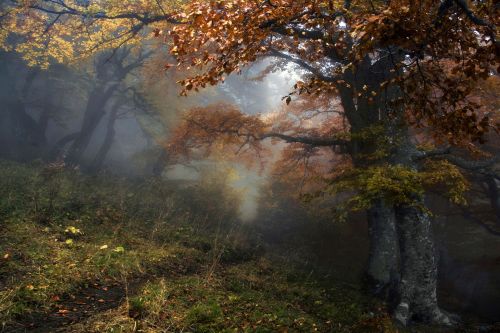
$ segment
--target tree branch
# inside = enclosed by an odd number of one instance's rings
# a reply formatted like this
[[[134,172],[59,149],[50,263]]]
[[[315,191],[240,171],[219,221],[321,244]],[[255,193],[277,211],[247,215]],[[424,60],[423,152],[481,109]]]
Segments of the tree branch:
[[[432,157],[437,157],[449,154],[451,153],[451,147],[442,147],[444,148],[440,148],[430,151],[426,151],[418,150],[414,156],[413,159],[415,160],[419,160]]]
[[[500,161],[500,157],[498,156],[495,157],[487,160],[482,160],[476,161],[466,160],[460,157],[452,155],[451,155],[443,157],[445,158],[445,159],[463,169],[472,171],[476,171],[490,167],[494,164]]]
[[[64,9],[53,9],[35,4],[28,6],[29,8],[41,11],[49,14],[60,15],[64,15],[79,16],[87,18],[112,20],[119,19],[134,19],[141,22],[145,25],[157,22],[163,21],[175,24],[183,23],[175,19],[173,14],[166,14],[151,16],[148,15],[148,13],[125,13],[114,15],[109,15],[104,12],[91,13],[87,13],[77,9],[69,6],[63,3],[57,3],[59,5]],[[16,6],[20,6],[17,1],[13,1]],[[55,3],[53,1],[44,1],[48,2]]]
[[[464,0],[454,0],[454,1],[458,6],[474,24],[482,26],[486,26],[493,30],[495,29],[494,25],[493,25],[478,17],[471,11],[466,1]]]
[[[326,147],[342,145],[346,146],[349,142],[345,140],[330,138],[311,137],[297,136],[292,136],[274,132],[270,132],[262,135],[258,137],[259,140],[263,140],[269,138],[277,138],[282,140],[288,143],[300,143],[319,147],[321,146]]]
[[[270,56],[281,58],[289,61],[298,65],[309,72],[314,75],[321,80],[326,82],[337,83],[337,77],[328,76],[322,73],[321,74],[321,70],[311,65],[302,59],[296,58],[290,55],[279,51],[271,47],[270,52]]]
[[[467,160],[463,158],[456,155],[453,155],[453,151],[452,147],[444,147],[429,151],[419,151],[414,155],[413,160],[418,161],[427,158],[440,158],[445,159],[459,167],[465,170],[470,171],[475,171],[481,174],[493,177],[500,180],[500,175],[491,168],[494,164],[500,162],[500,156],[496,156],[490,159],[484,160]]]

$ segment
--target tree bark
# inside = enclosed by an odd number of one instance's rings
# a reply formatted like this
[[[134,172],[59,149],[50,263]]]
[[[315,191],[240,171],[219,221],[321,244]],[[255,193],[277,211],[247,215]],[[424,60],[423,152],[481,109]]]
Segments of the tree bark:
[[[368,222],[370,243],[369,256],[366,275],[367,281],[367,286],[373,294],[391,302],[394,297],[395,288],[399,279],[399,251],[396,230],[394,209],[392,205],[386,204],[383,199],[375,200],[373,205],[368,211]]]
[[[423,198],[415,195],[415,205],[396,203],[394,207],[384,204],[382,192],[381,197],[374,201],[368,212],[370,244],[370,252],[367,273],[369,279],[373,286],[373,291],[387,298],[394,291],[395,318],[405,326],[412,320],[444,324],[451,324],[450,318],[439,309],[437,301],[437,266],[430,218],[425,209]],[[401,92],[395,85],[373,99],[358,95],[359,90],[376,91],[382,82],[390,80],[395,74],[390,74],[393,67],[390,59],[401,56],[389,50],[392,55],[373,63],[371,58],[367,57],[354,70],[345,70],[343,78],[349,85],[338,85],[339,96],[353,136],[349,150],[354,166],[358,168],[367,168],[377,165],[401,165],[415,170],[419,167],[413,160],[416,150],[407,127],[403,110],[396,106],[392,107],[386,102],[401,96]],[[383,127],[388,142],[378,142],[374,138],[364,139],[362,134],[359,139],[355,139],[355,134],[359,134],[377,124]],[[381,148],[387,152],[387,156],[378,161],[368,157]]]
[[[412,203],[395,203],[396,229],[398,239],[400,255],[400,280],[398,286],[398,301],[394,313],[395,319],[405,326],[411,321],[431,323],[442,325],[451,325],[456,321],[439,309],[437,298],[437,260],[432,227],[432,222],[423,195],[415,193],[409,193]],[[393,118],[388,126],[390,136],[397,142],[388,161],[392,165],[401,165],[412,170],[418,170],[419,166],[413,157],[417,155],[417,149],[411,138],[408,128],[404,124],[403,115],[399,118]]]
[[[376,90],[380,83],[387,79],[383,74],[388,64],[382,61],[373,65],[369,57],[365,57],[358,66],[357,71],[345,70],[343,78],[350,86],[338,85],[339,96],[347,119],[350,125],[350,131],[353,136],[348,151],[356,168],[366,168],[382,163],[366,157],[371,155],[379,148],[374,139],[366,140],[360,134],[381,121],[388,115],[380,113],[381,105],[379,96],[370,98],[361,96],[356,97],[358,91],[368,88],[368,90]],[[392,302],[396,299],[397,283],[399,279],[399,251],[396,230],[394,208],[392,204],[387,204],[382,197],[373,201],[372,207],[367,211],[370,244],[366,275],[366,286],[371,293],[387,301]]]
[[[417,204],[422,206],[402,204],[396,207],[397,229],[400,247],[401,263],[401,278],[399,286],[399,302],[394,312],[395,319],[406,326],[411,320],[423,322],[443,324],[448,325],[452,324],[451,319],[439,309],[437,299],[437,260],[436,256],[430,216],[423,208],[423,199],[416,199]]]

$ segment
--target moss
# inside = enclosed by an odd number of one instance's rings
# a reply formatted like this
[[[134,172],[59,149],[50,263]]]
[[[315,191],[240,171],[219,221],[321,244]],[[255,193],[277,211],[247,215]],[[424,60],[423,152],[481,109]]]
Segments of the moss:
[[[208,300],[208,301],[195,304],[187,313],[186,320],[188,324],[217,325],[222,321],[223,313],[221,308],[218,303],[214,300]]]

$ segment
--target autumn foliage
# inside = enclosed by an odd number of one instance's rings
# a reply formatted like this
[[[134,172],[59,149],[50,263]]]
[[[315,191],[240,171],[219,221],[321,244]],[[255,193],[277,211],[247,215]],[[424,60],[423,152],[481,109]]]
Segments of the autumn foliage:
[[[369,271],[378,291],[394,288],[397,295],[394,317],[405,326],[413,319],[449,325],[454,320],[439,308],[436,295],[437,269],[430,214],[425,205],[425,193],[430,188],[440,188],[453,203],[463,204],[468,184],[460,171],[467,170],[492,178],[494,185],[500,178],[492,167],[499,159],[481,151],[482,144],[498,132],[498,78],[500,50],[496,27],[499,23],[499,5],[494,1],[436,0],[372,0],[272,0],[254,1],[248,0],[212,1],[189,0],[169,12],[166,1],[115,2],[89,6],[61,1],[24,1],[2,19],[19,39],[14,48],[29,59],[53,59],[62,62],[97,49],[114,48],[152,38],[165,43],[171,56],[162,68],[184,75],[179,81],[183,95],[224,82],[228,75],[239,73],[264,58],[272,58],[271,69],[293,70],[299,78],[288,95],[282,97],[284,110],[263,110],[257,115],[245,115],[235,106],[221,103],[192,108],[186,112],[165,147],[172,163],[196,157],[205,158],[216,155],[246,163],[273,162],[276,174],[291,170],[294,184],[310,186],[309,198],[349,195],[342,205],[355,210],[366,209],[372,226]],[[0,37],[3,42],[13,36],[3,28]],[[24,30],[19,20],[26,20],[29,31]],[[53,34],[50,38],[42,32],[44,28]],[[90,27],[90,36],[80,32]],[[69,33],[78,36],[69,42]],[[60,52],[54,45],[64,46]]]
[[[468,7],[456,10],[455,5],[429,1],[389,1],[352,1],[347,9],[343,3],[332,1],[271,1],[255,2],[242,0],[223,2],[193,1],[179,18],[187,23],[173,28],[171,53],[177,57],[181,66],[196,67],[201,70],[199,74],[181,81],[186,91],[220,83],[228,74],[241,71],[244,66],[264,56],[275,56],[297,64],[311,74],[307,81],[298,83],[293,94],[308,93],[321,94],[327,91],[341,94],[343,89],[368,103],[377,103],[383,98],[390,108],[405,108],[411,123],[417,126],[433,127],[435,136],[455,144],[468,140],[478,141],[491,128],[497,128],[489,113],[478,113],[478,104],[469,99],[477,81],[488,79],[490,72],[498,66],[498,46],[492,26],[498,22],[497,8],[492,2],[472,3],[473,8]],[[367,58],[390,57],[390,71],[386,73],[373,72],[374,76],[384,76],[372,85],[353,86],[352,80],[348,80],[349,73],[361,68]],[[400,89],[402,94],[390,97],[392,89]],[[481,20],[472,13],[481,14]],[[323,67],[316,65],[324,61]]]

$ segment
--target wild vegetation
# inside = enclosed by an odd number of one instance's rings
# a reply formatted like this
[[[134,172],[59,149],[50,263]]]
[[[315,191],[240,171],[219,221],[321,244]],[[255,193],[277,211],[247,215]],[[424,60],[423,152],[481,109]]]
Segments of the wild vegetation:
[[[4,258],[2,262],[2,317],[8,330],[26,327],[27,322],[57,316],[73,330],[112,330],[107,323],[123,319],[122,330],[192,331],[289,330],[317,331],[397,330],[421,324],[461,329],[468,321],[498,321],[499,312],[488,309],[489,299],[476,309],[457,311],[442,281],[457,281],[454,293],[472,305],[471,294],[453,268],[462,267],[461,258],[474,258],[480,282],[499,299],[500,287],[491,282],[500,272],[489,263],[499,261],[495,251],[475,250],[480,242],[498,249],[500,211],[498,135],[500,129],[498,103],[500,45],[497,34],[500,7],[494,1],[434,0],[355,1],[291,0],[172,1],[26,0],[0,3],[1,87],[0,140],[4,189],[2,200]],[[356,287],[339,287],[338,275],[346,274],[354,265],[331,254],[311,265],[331,247],[319,236],[322,232],[332,243],[346,235],[349,239],[335,250],[358,247],[352,260],[360,266],[348,274]],[[464,244],[458,230],[471,237],[466,249],[457,249],[443,231],[454,233],[454,243]],[[471,223],[474,233],[458,222],[456,230],[450,229],[450,215]],[[116,296],[109,301],[101,297],[104,291]],[[230,287],[249,280],[243,289]],[[98,299],[89,307],[86,297]],[[108,308],[102,318],[94,314]],[[269,307],[261,313],[262,301]]]
[[[89,177],[74,171],[31,165],[2,162],[0,169],[2,182],[1,209],[2,227],[1,234],[1,318],[3,329],[10,332],[22,332],[26,330],[81,332],[167,332],[174,331],[223,332],[326,331],[367,332],[380,328],[394,329],[382,306],[353,287],[316,278],[290,258],[284,257],[257,238],[258,232],[251,227],[233,223],[237,213],[229,206],[225,206],[224,189],[213,184],[202,187],[181,189],[167,181],[138,182],[112,177]],[[207,205],[207,196],[219,198],[219,206]]]

